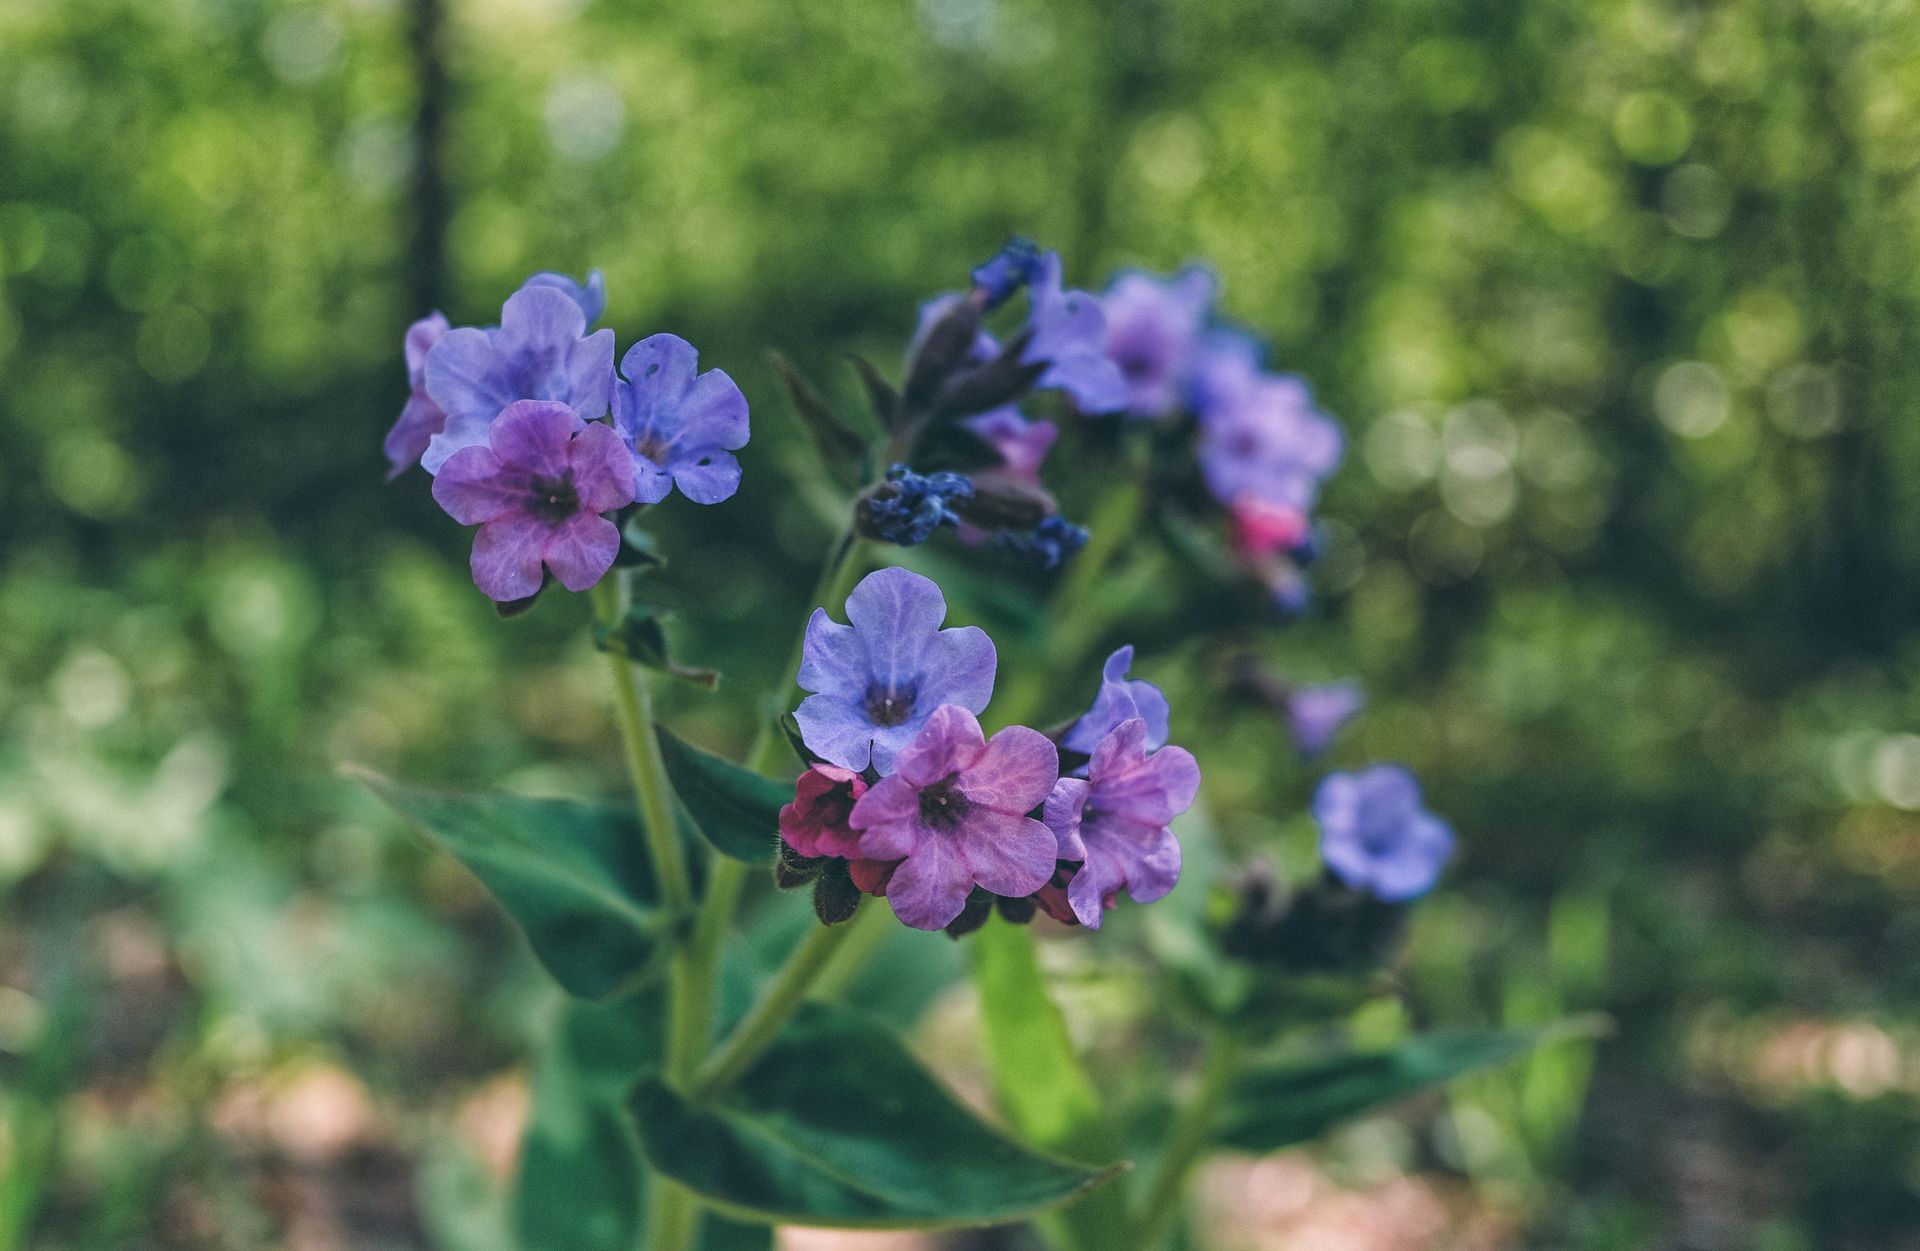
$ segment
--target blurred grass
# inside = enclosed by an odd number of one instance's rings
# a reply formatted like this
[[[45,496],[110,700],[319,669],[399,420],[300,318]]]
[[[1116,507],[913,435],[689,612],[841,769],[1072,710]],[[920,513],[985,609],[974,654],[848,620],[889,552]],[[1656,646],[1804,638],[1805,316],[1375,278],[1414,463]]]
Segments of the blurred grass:
[[[1063,249],[1076,280],[1209,257],[1232,315],[1259,328],[1350,429],[1318,616],[1261,644],[1292,674],[1361,674],[1374,700],[1335,760],[1406,759],[1463,834],[1464,859],[1416,927],[1408,1011],[1423,1021],[1527,1021],[1597,1007],[1620,1020],[1568,1142],[1580,1075],[1536,1065],[1461,1091],[1436,1134],[1338,1143],[1332,1156],[1458,1170],[1519,1217],[1521,1245],[1910,1248],[1920,1225],[1920,637],[1920,317],[1920,15],[1910,3],[1523,3],[943,0],[694,6],[585,0],[6,0],[0,28],[0,1246],[459,1245],[445,1213],[498,1156],[517,1064],[549,999],[477,888],[331,777],[341,759],[439,783],[618,793],[605,709],[572,603],[502,625],[464,579],[465,541],[412,478],[383,487],[377,442],[403,397],[398,335],[429,304],[480,322],[530,269],[603,267],[622,340],[671,327],[740,379],[756,408],[746,492],[715,510],[662,509],[684,652],[750,692],[774,676],[830,528],[787,472],[797,447],[762,352],[774,345],[847,397],[842,351],[893,360],[923,297],[1016,229]],[[1208,799],[1227,844],[1308,863],[1307,785],[1271,717],[1219,703],[1175,613],[1139,641],[1208,770]],[[672,712],[707,742],[740,742],[743,707],[678,692]],[[1073,513],[1097,485],[1054,472]]]

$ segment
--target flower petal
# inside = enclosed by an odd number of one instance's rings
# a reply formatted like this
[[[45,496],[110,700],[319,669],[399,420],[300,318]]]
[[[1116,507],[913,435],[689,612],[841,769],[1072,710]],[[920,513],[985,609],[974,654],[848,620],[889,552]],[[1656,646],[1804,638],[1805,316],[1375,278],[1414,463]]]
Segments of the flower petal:
[[[529,286],[517,291],[507,299],[502,308],[498,345],[504,352],[513,353],[531,347],[567,345],[579,340],[586,332],[587,320],[584,312],[576,302],[564,292],[545,286]]]
[[[1054,785],[1044,804],[1042,819],[1056,837],[1056,860],[1085,861],[1087,852],[1081,834],[1083,817],[1089,786],[1087,780],[1071,777],[1062,777]]]
[[[802,701],[793,713],[804,742],[808,749],[830,763],[845,768],[859,770],[867,768],[872,756],[872,740],[875,729],[862,710],[837,694],[815,694]]]
[[[1053,832],[1041,822],[1022,815],[976,808],[970,812],[955,836],[974,882],[997,894],[1017,898],[1034,893],[1050,880],[1055,868],[1057,841]]]
[[[849,596],[845,607],[848,618],[860,635],[869,655],[869,677],[895,690],[918,683],[923,675],[922,657],[946,614],[946,602],[936,583],[923,576],[897,566],[880,569],[864,578]]]
[[[582,512],[551,532],[544,554],[545,563],[564,587],[573,592],[585,591],[596,585],[611,567],[618,553],[620,538],[618,527],[611,521],[596,514]]]
[[[943,705],[934,711],[913,741],[897,754],[893,762],[896,773],[918,787],[927,787],[949,776],[971,770],[987,751],[985,740],[974,713],[955,705]],[[1044,789],[1034,803],[1040,803],[1045,793]]]
[[[674,483],[688,499],[697,504],[708,505],[724,501],[736,493],[741,482],[742,472],[740,464],[731,452],[715,449],[683,453],[668,465]]]
[[[449,458],[433,481],[432,496],[453,519],[464,525],[487,523],[516,508],[525,496],[528,485],[524,473],[505,468],[491,448],[476,446],[461,449]]]
[[[918,704],[924,707],[954,704],[978,713],[986,708],[994,689],[997,661],[996,649],[990,637],[979,627],[970,626],[938,630],[923,653],[923,671],[918,690]]]
[[[477,586],[492,600],[504,602],[527,598],[539,590],[543,580],[541,569],[542,556],[551,531],[549,527],[519,512],[510,512],[483,525],[476,535],[471,560],[471,570]]]
[[[863,858],[894,859],[913,854],[929,836],[919,821],[919,792],[910,782],[896,774],[879,780],[856,801],[848,817],[849,826],[860,833],[860,854]]]
[[[961,775],[960,787],[974,806],[1005,813],[1024,814],[1044,803],[1059,777],[1059,756],[1054,743],[1040,732],[1024,726],[1009,726],[993,736],[976,762]]]
[[[446,413],[423,391],[414,391],[385,439],[383,449],[390,462],[389,480],[420,460],[432,439],[446,425]]]
[[[596,513],[614,511],[633,501],[635,494],[635,475],[633,458],[612,428],[595,421],[581,431],[568,448],[568,461],[573,473],[574,486],[584,510]]]
[[[528,399],[514,402],[504,408],[492,425],[489,436],[491,446],[504,465],[544,477],[559,478],[569,469],[569,447],[572,436],[585,425],[572,409],[563,403]]]
[[[887,897],[897,917],[908,926],[923,930],[940,930],[960,916],[974,884],[967,862],[949,839],[936,837],[928,839],[896,869],[887,888]]]
[[[809,619],[804,633],[801,663],[797,675],[798,686],[810,692],[832,694],[851,701],[863,697],[869,681],[865,648],[857,631],[852,627],[834,622],[823,608],[816,608]]]

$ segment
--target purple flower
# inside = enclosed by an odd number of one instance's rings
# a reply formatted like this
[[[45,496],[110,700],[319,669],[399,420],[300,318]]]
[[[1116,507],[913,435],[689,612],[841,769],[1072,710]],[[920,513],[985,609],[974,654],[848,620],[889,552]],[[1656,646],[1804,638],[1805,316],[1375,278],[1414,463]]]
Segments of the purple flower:
[[[990,639],[979,627],[941,629],[947,605],[937,585],[921,575],[891,566],[866,576],[847,599],[848,626],[834,623],[823,609],[816,609],[807,626],[798,683],[812,694],[794,711],[805,745],[820,757],[845,769],[889,772],[897,754],[918,736],[937,708],[950,704],[973,713],[985,708],[993,689],[997,655]]]
[[[1296,686],[1288,693],[1286,711],[1291,732],[1298,749],[1309,756],[1322,752],[1347,721],[1362,708],[1364,697],[1359,684],[1352,681],[1342,681],[1327,684]]]
[[[433,498],[461,524],[480,524],[470,561],[475,582],[487,596],[502,603],[527,598],[541,589],[543,563],[568,590],[581,591],[594,586],[612,565],[621,541],[617,527],[600,514],[625,506],[633,497],[633,465],[610,426],[585,422],[564,403],[523,399],[507,406],[487,431],[488,445],[463,447],[447,459],[433,483]]]
[[[1313,798],[1312,811],[1322,830],[1321,853],[1328,868],[1342,883],[1388,902],[1406,902],[1425,894],[1435,884],[1454,847],[1454,834],[1445,822],[1422,809],[1419,784],[1407,770],[1397,765],[1376,765],[1354,773],[1334,773],[1322,781]]]
[[[1164,280],[1139,272],[1118,276],[1100,299],[1107,324],[1105,353],[1120,369],[1127,384],[1126,412],[1136,417],[1156,417],[1171,411],[1179,401],[1217,288],[1213,275],[1201,266],[1191,266]]]
[[[1197,344],[1186,387],[1186,402],[1202,420],[1245,395],[1262,375],[1263,349],[1258,340],[1243,329],[1225,328],[1206,333]]]
[[[1084,291],[1063,289],[1061,262],[1057,252],[1048,251],[1035,263],[1031,277],[1029,329],[1033,336],[1021,357],[1026,364],[1048,363],[1036,385],[1041,389],[1063,389],[1083,412],[1101,413],[1119,410],[1127,404],[1128,388],[1120,369],[1104,352],[1108,324],[1097,298]]]
[[[489,329],[465,327],[446,332],[426,358],[426,391],[446,414],[445,427],[433,437],[420,463],[435,474],[452,454],[464,447],[485,445],[491,424],[510,403],[525,399],[560,402],[588,421],[607,413],[613,370],[614,333],[609,329],[585,335],[586,316],[571,296],[550,286],[534,285],[514,293],[503,307],[500,327]]]
[[[1044,809],[1045,822],[1056,835],[1056,854],[1060,859],[1084,861],[1066,886],[1066,897],[1075,918],[1089,928],[1099,929],[1104,910],[1112,906],[1123,888],[1135,903],[1151,903],[1172,891],[1181,869],[1181,849],[1169,823],[1192,804],[1201,779],[1195,757],[1181,747],[1148,748],[1148,724],[1138,716],[1123,721],[1094,748],[1087,779],[1063,778],[1052,788]]]
[[[1142,718],[1146,726],[1146,741],[1149,748],[1158,748],[1166,743],[1169,732],[1170,711],[1168,701],[1160,689],[1148,681],[1125,678],[1134,656],[1134,648],[1130,644],[1113,652],[1105,663],[1101,686],[1089,711],[1070,726],[1060,741],[1068,750],[1090,755],[1108,735],[1125,720]]]
[[[1059,427],[1051,421],[1029,421],[1015,407],[1007,406],[964,420],[961,424],[992,446],[1002,457],[1001,465],[975,475],[997,474],[1010,481],[1037,488],[1040,484],[1040,469],[1059,434]]]
[[[446,415],[426,392],[426,358],[432,348],[449,330],[448,320],[437,311],[411,325],[404,336],[403,347],[410,390],[409,398],[396,422],[386,437],[384,449],[390,462],[389,481],[420,460],[430,441],[445,425]]]
[[[1312,510],[1320,483],[1340,463],[1344,442],[1338,425],[1314,406],[1308,388],[1298,378],[1264,373],[1249,383],[1229,385],[1225,394],[1231,395],[1202,412],[1198,458],[1211,493],[1229,507],[1245,497],[1306,511]]]
[[[612,399],[614,425],[632,453],[636,477],[636,501],[645,504],[660,502],[676,485],[687,498],[699,504],[713,504],[731,497],[738,489],[742,470],[732,452],[746,445],[749,438],[748,405],[737,384],[721,369],[698,373],[698,351],[684,339],[671,334],[656,334],[632,346],[621,360],[622,378],[615,383]]]
[[[934,711],[918,735],[898,753],[895,772],[879,781],[854,805],[849,824],[860,833],[860,856],[872,860],[901,860],[886,888],[887,899],[901,922],[924,931],[944,928],[959,916],[975,886],[1015,899],[1035,893],[1053,877],[1058,841],[1048,826],[1026,814],[1044,804],[1058,777],[1058,753],[1051,741],[1034,729],[1014,725],[985,740],[972,711],[948,704]]]
[[[590,272],[584,284],[576,281],[568,275],[554,272],[543,272],[533,275],[522,285],[522,289],[538,286],[550,287],[564,293],[580,307],[587,324],[597,322],[604,311],[606,301],[604,275],[597,269]]]

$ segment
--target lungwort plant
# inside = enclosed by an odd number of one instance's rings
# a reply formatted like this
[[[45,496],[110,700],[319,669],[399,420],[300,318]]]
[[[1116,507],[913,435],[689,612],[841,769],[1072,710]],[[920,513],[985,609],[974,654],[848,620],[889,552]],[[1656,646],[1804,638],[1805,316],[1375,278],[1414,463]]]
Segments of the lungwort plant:
[[[792,638],[787,675],[758,711],[759,738],[742,763],[706,751],[654,721],[653,684],[715,679],[676,660],[651,586],[662,560],[646,512],[675,493],[709,506],[737,493],[751,422],[742,390],[683,339],[660,332],[618,353],[600,280],[538,274],[505,301],[498,326],[453,328],[435,313],[405,335],[410,397],[385,446],[396,475],[418,464],[450,517],[473,527],[473,582],[507,614],[526,611],[554,586],[591,594],[638,806],[431,792],[368,778],[390,804],[471,869],[511,916],[570,1004],[538,1062],[515,1203],[521,1243],[557,1251],[765,1247],[776,1224],[931,1229],[1028,1220],[1064,1249],[1156,1248],[1175,1234],[1190,1168],[1211,1149],[1263,1151],[1307,1141],[1342,1119],[1520,1052],[1538,1039],[1509,1032],[1419,1037],[1391,1050],[1303,1050],[1376,994],[1407,908],[1437,882],[1455,841],[1407,771],[1389,764],[1325,777],[1314,796],[1325,874],[1290,888],[1259,867],[1185,888],[1195,902],[1153,929],[1099,933],[1112,911],[1151,905],[1181,888],[1205,765],[1175,740],[1196,718],[1131,669],[1125,614],[1198,595],[1219,606],[1187,651],[1229,697],[1266,699],[1309,758],[1362,706],[1356,685],[1289,685],[1251,659],[1246,639],[1306,609],[1319,486],[1342,459],[1342,434],[1298,379],[1268,371],[1251,336],[1216,322],[1211,274],[1120,275],[1102,296],[1064,287],[1059,256],[1016,241],[973,272],[969,288],[927,302],[899,375],[855,360],[871,419],[848,417],[782,362],[788,397],[845,501],[809,619],[765,622],[775,647]],[[1124,1106],[1084,1066],[1040,968],[1032,931],[1046,925],[1117,960],[1181,1021],[1197,1060],[1177,1102]],[[982,1119],[926,1070],[897,1036],[955,970],[953,938],[970,952],[1002,1123]],[[905,558],[1027,612],[1035,662],[1008,673],[987,630],[951,625],[940,582],[887,559],[922,544]],[[1087,526],[1063,517],[1044,477],[1057,468],[1104,484]],[[1058,696],[1084,710],[1054,726],[1027,725]],[[811,894],[811,914],[782,905],[768,883]]]

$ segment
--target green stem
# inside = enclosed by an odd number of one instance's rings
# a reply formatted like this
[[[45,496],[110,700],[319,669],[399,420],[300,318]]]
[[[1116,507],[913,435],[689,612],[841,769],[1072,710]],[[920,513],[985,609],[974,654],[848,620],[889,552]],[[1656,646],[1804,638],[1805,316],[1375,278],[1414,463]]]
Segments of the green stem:
[[[804,655],[805,635],[803,630],[794,644],[781,678],[764,703],[757,734],[747,759],[748,767],[764,775],[771,775],[780,768],[784,760],[780,718],[791,709],[799,671]],[[849,528],[837,538],[824,564],[809,603],[833,612],[842,605],[853,584],[865,567],[865,543]]]
[[[1096,593],[1101,576],[1137,528],[1146,495],[1138,473],[1130,474],[1112,488],[1096,508],[1089,523],[1089,543],[1069,561],[1068,571],[1049,603],[1048,614],[1053,624],[1042,662],[1026,668],[997,701],[992,713],[998,725],[1028,724],[1045,711],[1045,704],[1055,692],[1062,676],[1073,672],[1108,624]]]
[[[1242,1038],[1227,1028],[1217,1028],[1210,1038],[1198,1086],[1176,1118],[1135,1223],[1137,1251],[1152,1251],[1164,1241],[1180,1210],[1189,1173],[1207,1147],[1217,1112],[1238,1070],[1243,1048]]]
[[[794,950],[743,1020],[696,1074],[688,1094],[695,1103],[712,1098],[738,1078],[771,1045],[780,1030],[795,1013],[854,932],[883,914],[878,908],[862,901],[851,920],[837,925],[816,927]]]
[[[626,758],[663,904],[677,918],[693,914],[694,896],[689,869],[674,817],[673,793],[654,727],[651,692],[643,677],[625,657],[607,652]],[[712,977],[687,945],[674,953],[667,966],[668,1012],[664,1074],[674,1084],[684,1086],[704,1050],[711,1023]],[[685,1251],[693,1245],[699,1222],[699,1209],[690,1192],[656,1174],[652,1188],[646,1246],[651,1251]],[[604,623],[616,624],[627,606],[616,579],[607,578],[594,589],[595,606]]]

